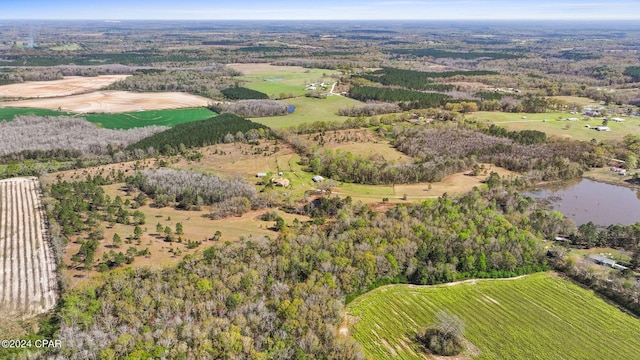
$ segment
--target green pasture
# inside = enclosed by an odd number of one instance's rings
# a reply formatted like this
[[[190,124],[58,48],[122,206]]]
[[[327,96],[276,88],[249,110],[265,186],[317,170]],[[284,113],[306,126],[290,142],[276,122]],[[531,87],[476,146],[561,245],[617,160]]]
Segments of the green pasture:
[[[0,121],[11,121],[16,116],[24,115],[47,116],[58,116],[67,115],[69,114],[47,109],[29,108],[18,108],[4,107],[0,107]]]
[[[593,127],[601,126],[603,121],[602,118],[586,118],[579,114],[574,115],[567,112],[541,113],[537,114],[515,113],[492,112],[477,112],[466,116],[468,119],[497,125],[513,131],[530,130],[535,130],[544,131],[549,136],[553,136],[567,138],[571,138],[576,140],[587,141],[594,139],[598,141],[607,140],[619,140],[629,133],[640,134],[640,117],[624,117],[625,121],[621,122],[609,121],[607,125],[611,130],[607,132],[594,130]],[[574,121],[567,121],[566,118],[577,118],[580,120]],[[586,128],[587,125],[592,128]]]
[[[180,109],[168,110],[146,111],[106,114],[84,114],[79,116],[86,118],[89,121],[96,124],[100,127],[112,129],[125,129],[155,125],[167,126],[171,127],[183,123],[207,119],[215,116],[217,114],[205,108],[192,108],[190,109]]]
[[[181,123],[207,119],[217,115],[217,114],[205,108],[176,109],[168,110],[146,111],[119,113],[114,113],[80,114],[61,112],[47,109],[27,108],[10,108],[0,108],[0,121],[4,120],[10,121],[17,115],[56,116],[71,116],[84,118],[100,127],[112,129],[125,129],[155,125],[169,126],[171,127]]]
[[[323,99],[308,97],[301,97],[283,100],[282,102],[291,106],[295,106],[295,110],[293,113],[283,116],[255,118],[251,120],[273,128],[279,128],[306,123],[312,123],[318,121],[345,121],[348,117],[337,115],[338,110],[344,107],[348,107],[361,104],[359,101],[340,96],[329,96]]]
[[[245,82],[244,86],[248,88],[268,94],[272,98],[280,98],[283,94],[285,97],[294,96],[301,96],[308,92],[305,87],[310,84],[318,84],[323,81],[328,85],[328,91],[335,80],[329,76],[341,73],[339,71],[322,69],[310,69],[298,67],[289,67],[285,68],[274,68],[264,73],[241,76],[236,79]]]
[[[607,303],[591,291],[582,288],[569,281],[547,273],[540,273],[517,279],[491,280],[480,280],[456,285],[426,286],[395,285],[378,288],[354,300],[347,308],[348,314],[353,317],[352,336],[363,345],[367,359],[423,359],[422,351],[415,341],[417,334],[435,321],[435,314],[443,310],[460,317],[465,323],[464,337],[473,345],[468,345],[467,354],[476,359],[636,359],[640,353],[640,320]]]

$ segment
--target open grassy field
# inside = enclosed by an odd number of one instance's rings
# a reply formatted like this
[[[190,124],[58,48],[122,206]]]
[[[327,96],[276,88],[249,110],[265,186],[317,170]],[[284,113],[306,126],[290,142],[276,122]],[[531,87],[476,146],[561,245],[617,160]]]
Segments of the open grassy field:
[[[178,109],[166,110],[144,111],[107,114],[102,113],[98,114],[84,114],[80,116],[91,122],[96,124],[100,127],[112,129],[127,129],[137,127],[143,127],[153,125],[173,126],[182,123],[207,119],[218,115],[206,108],[191,108],[189,109]]]
[[[460,194],[471,190],[476,186],[481,186],[489,175],[470,176],[468,171],[450,175],[439,182],[431,183],[404,184],[394,185],[378,185],[342,184],[334,191],[342,196],[350,196],[355,200],[359,200],[365,203],[380,202],[384,198],[388,198],[390,203],[409,201],[413,201],[438,197],[445,193],[450,194]],[[496,172],[502,177],[517,176],[517,174],[508,170],[490,165],[486,165],[490,170]],[[402,200],[406,196],[406,200]]]
[[[4,107],[0,107],[0,121],[8,121],[12,120],[15,116],[24,115],[49,116],[57,116],[68,115],[70,114],[60,112],[53,110],[48,109],[30,108],[22,108]]]
[[[295,106],[295,110],[293,113],[283,116],[256,118],[251,120],[273,128],[279,128],[319,121],[345,121],[348,117],[337,115],[338,110],[344,107],[348,107],[360,104],[359,101],[340,96],[330,96],[323,99],[305,97],[301,97],[283,100],[282,102],[291,106]]]
[[[93,114],[75,114],[46,109],[30,108],[8,108],[0,108],[0,121],[8,121],[13,119],[17,115],[56,116],[75,116],[84,118],[100,127],[112,129],[126,129],[153,125],[174,126],[181,123],[207,119],[218,115],[206,108],[194,108],[130,112],[107,114],[103,113]]]
[[[464,336],[468,340],[466,358],[491,359],[635,359],[640,351],[640,342],[637,337],[640,332],[640,320],[607,303],[592,292],[581,288],[571,282],[548,273],[539,273],[516,279],[470,281],[455,285],[427,286],[392,285],[376,289],[354,300],[347,308],[350,322],[355,322],[352,327],[352,336],[362,344],[368,359],[426,359],[415,339],[416,335],[435,321],[435,314],[443,310],[460,317],[465,323]]]
[[[262,63],[258,64],[232,64],[227,65],[245,74],[237,79],[245,82],[244,86],[251,89],[262,92],[273,98],[279,98],[283,94],[288,97],[291,96],[303,96],[306,92],[305,87],[312,83],[317,84],[323,81],[330,86],[336,80],[329,77],[333,75],[339,75],[340,71],[321,69],[310,69],[297,66],[277,66]]]
[[[533,114],[517,113],[487,112],[477,112],[467,116],[470,119],[497,125],[505,128],[509,130],[535,130],[544,131],[547,135],[584,141],[589,141],[594,138],[598,141],[607,140],[618,140],[631,133],[640,134],[640,117],[625,117],[626,122],[617,122],[609,121],[607,126],[611,128],[610,132],[598,131],[586,127],[586,125],[593,127],[602,125],[602,119],[595,119],[583,120],[582,115],[574,115],[564,112]],[[575,121],[567,121],[566,118],[578,118],[581,120]]]

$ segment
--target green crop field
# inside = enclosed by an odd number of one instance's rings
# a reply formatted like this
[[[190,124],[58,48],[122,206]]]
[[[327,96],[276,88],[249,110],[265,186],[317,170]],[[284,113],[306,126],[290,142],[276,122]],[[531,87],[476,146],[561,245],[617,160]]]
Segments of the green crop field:
[[[29,108],[18,108],[4,107],[0,107],[0,121],[11,121],[15,116],[24,115],[49,116],[58,116],[67,115],[69,114],[47,109]]]
[[[415,342],[416,334],[435,321],[435,314],[443,310],[460,317],[465,323],[464,337],[472,344],[466,354],[477,359],[636,359],[640,353],[640,320],[607,303],[592,292],[584,289],[566,280],[544,272],[517,279],[495,280],[482,280],[450,286],[422,286],[396,285],[381,287],[358,298],[348,305],[347,311],[356,321],[352,328],[352,336],[362,344],[368,359],[423,359],[419,345]]]
[[[124,113],[102,114],[80,114],[61,112],[46,109],[28,108],[0,108],[0,121],[4,120],[10,121],[17,115],[56,116],[71,116],[84,118],[100,127],[112,129],[126,129],[153,125],[174,126],[181,123],[207,119],[216,116],[217,114],[205,108],[178,109],[170,110],[145,111]]]
[[[594,138],[598,141],[607,140],[619,140],[629,133],[640,134],[640,117],[625,117],[625,122],[619,122],[609,121],[607,126],[612,130],[607,132],[594,130],[593,127],[602,125],[603,120],[600,118],[590,118],[587,120],[581,120],[585,117],[579,114],[575,115],[565,112],[531,114],[521,113],[482,112],[478,112],[467,115],[468,119],[497,125],[505,128],[509,130],[535,130],[544,131],[549,136],[554,136],[584,141],[589,141]],[[566,118],[576,118],[581,119],[576,121],[567,121]],[[586,128],[587,125],[592,128]]]
[[[256,118],[251,120],[273,128],[278,128],[320,121],[345,121],[348,117],[336,115],[339,109],[345,107],[349,107],[361,104],[360,102],[352,99],[340,96],[331,96],[322,99],[303,97],[288,99],[281,101],[289,106],[295,106],[295,110],[293,113],[283,116]]]
[[[153,125],[174,126],[181,123],[203,120],[216,116],[217,114],[205,108],[194,108],[190,109],[161,110],[153,111],[144,111],[123,113],[105,114],[88,114],[78,115],[103,128],[118,129],[126,129]]]

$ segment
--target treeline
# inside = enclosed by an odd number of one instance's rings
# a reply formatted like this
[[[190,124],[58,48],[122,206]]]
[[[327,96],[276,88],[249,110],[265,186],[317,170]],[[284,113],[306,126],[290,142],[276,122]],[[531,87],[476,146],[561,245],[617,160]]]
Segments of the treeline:
[[[244,141],[247,139],[253,140],[268,136],[269,132],[267,127],[263,125],[255,123],[233,114],[224,114],[210,119],[179,124],[169,129],[146,138],[138,142],[127,147],[127,150],[140,149],[145,150],[152,148],[163,154],[172,154],[182,147],[189,148],[206,146],[225,142]]]
[[[630,76],[634,82],[640,82],[640,66],[632,66],[628,67],[624,70],[623,75]]]
[[[419,57],[449,58],[454,59],[473,60],[484,59],[484,58],[496,60],[501,59],[518,59],[526,57],[520,54],[514,54],[498,52],[462,51],[459,52],[453,51],[434,49],[394,49],[386,51],[386,52],[394,54],[405,55],[411,55]]]
[[[541,131],[533,130],[509,131],[502,127],[497,126],[492,124],[486,129],[486,133],[492,135],[502,137],[509,138],[513,140],[518,143],[527,145],[534,144],[545,143],[547,139],[546,133]]]
[[[198,209],[203,205],[209,205],[233,198],[245,198],[251,203],[258,204],[256,191],[253,186],[239,179],[230,180],[207,174],[182,170],[161,169],[157,170],[144,170],[137,172],[134,176],[127,179],[127,183],[137,188],[156,201],[153,204],[158,207],[163,207],[175,203],[177,208],[186,210],[193,209]]]
[[[493,71],[456,71],[434,72],[426,72],[411,70],[406,70],[394,68],[384,68],[368,74],[361,74],[356,77],[361,77],[370,81],[377,82],[387,86],[391,85],[405,87],[410,89],[419,90],[449,91],[455,88],[453,85],[445,84],[435,84],[433,79],[442,78],[449,78],[459,76],[471,76],[498,75],[498,73]]]
[[[518,143],[512,139],[489,135],[471,128],[425,128],[413,127],[398,130],[394,143],[398,150],[414,158],[416,162],[423,165],[444,163],[454,161],[467,161],[471,159],[481,162],[490,163],[517,172],[524,173],[526,178],[533,180],[566,180],[580,176],[587,165],[587,159],[583,157],[594,147],[587,143],[559,140],[527,145]],[[532,139],[525,134],[524,139]],[[512,136],[518,138],[517,134]]]
[[[0,141],[3,145],[0,149],[0,156],[9,159],[8,154],[15,154],[22,159],[50,156],[66,158],[71,155],[98,155],[107,154],[118,149],[122,149],[145,138],[164,131],[168,127],[160,126],[154,126],[124,130],[97,128],[96,125],[83,119],[64,116],[51,117],[30,116],[16,116],[12,122],[0,121]]]
[[[269,99],[268,95],[259,91],[258,91],[243,87],[230,87],[232,88],[223,89],[221,92],[225,97],[231,100],[237,100],[258,99]]]
[[[300,137],[290,136],[286,139],[300,154],[305,155],[302,159],[312,172],[339,181],[364,184],[399,184],[425,182],[436,182],[453,173],[465,171],[480,163],[489,163],[522,173],[527,181],[554,180],[565,180],[580,176],[592,159],[586,155],[594,146],[590,144],[557,140],[550,142],[541,142],[544,137],[537,132],[507,133],[507,137],[491,135],[480,129],[443,125],[428,127],[395,127],[390,135],[394,137],[393,143],[396,148],[414,159],[412,164],[395,164],[384,161],[379,161],[340,150],[325,149],[319,150]]]
[[[295,222],[282,224],[278,238],[258,238],[208,249],[200,254],[188,257],[177,267],[154,270],[146,268],[110,272],[89,288],[71,291],[62,299],[58,317],[61,322],[57,336],[66,346],[50,350],[49,354],[74,359],[138,356],[142,357],[259,359],[266,358],[363,359],[362,352],[357,344],[338,334],[336,327],[343,321],[344,299],[382,283],[401,282],[432,284],[463,279],[469,276],[484,277],[512,276],[547,269],[544,249],[535,236],[539,223],[527,221],[533,210],[533,205],[510,188],[499,185],[488,192],[474,191],[458,199],[444,197],[434,201],[398,206],[385,213],[372,212],[367,206],[352,203],[350,199],[324,201],[322,207],[329,209],[334,202],[337,207],[323,227]],[[556,219],[557,226],[562,226],[562,219]]]
[[[275,100],[241,100],[231,103],[220,103],[212,105],[209,108],[213,111],[219,113],[231,113],[247,117],[261,117],[280,116],[287,115],[289,107],[287,105]]]
[[[340,108],[338,111],[338,115],[343,116],[350,116],[354,117],[379,115],[382,114],[397,113],[401,111],[400,107],[396,104],[386,103],[366,103],[368,104],[356,105],[350,107]]]
[[[123,80],[113,83],[107,89],[143,92],[150,92],[169,91],[186,92],[210,98],[222,98],[221,90],[228,88],[232,85],[231,75],[232,76],[238,73],[221,65],[215,65],[200,69],[185,69],[137,72]]]
[[[405,89],[396,89],[380,87],[362,86],[355,86],[350,88],[349,93],[349,97],[364,102],[372,101],[391,102],[398,102],[400,107],[404,110],[419,108],[438,107],[445,104],[446,100],[451,98],[450,96],[438,93],[431,93],[407,90]]]

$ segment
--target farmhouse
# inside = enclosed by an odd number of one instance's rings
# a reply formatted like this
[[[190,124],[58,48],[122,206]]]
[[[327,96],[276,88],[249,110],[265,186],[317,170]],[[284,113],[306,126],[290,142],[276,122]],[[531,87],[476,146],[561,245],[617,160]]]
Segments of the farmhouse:
[[[611,129],[609,127],[605,126],[598,126],[594,128],[595,130],[600,131],[611,131]]]
[[[266,175],[268,174],[264,172],[260,172],[256,174],[256,177],[260,178],[268,176]]]

